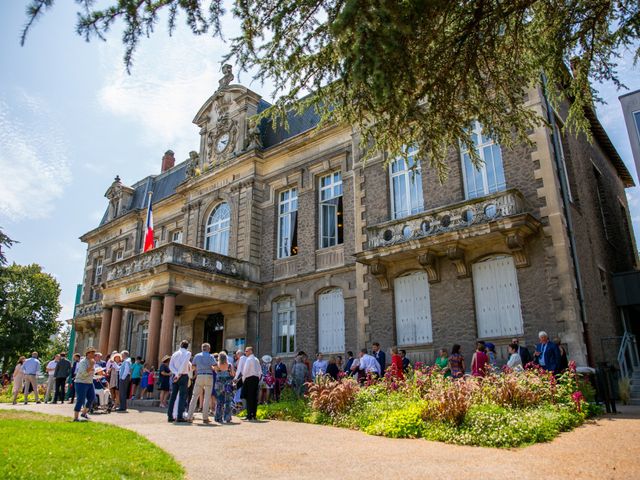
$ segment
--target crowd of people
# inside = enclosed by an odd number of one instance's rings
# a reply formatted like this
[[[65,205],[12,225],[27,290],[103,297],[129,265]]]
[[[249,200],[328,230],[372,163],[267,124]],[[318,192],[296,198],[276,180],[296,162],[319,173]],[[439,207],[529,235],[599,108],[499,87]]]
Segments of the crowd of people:
[[[389,365],[384,351],[378,342],[372,343],[372,350],[362,349],[355,355],[349,350],[345,361],[341,355],[326,356],[319,352],[312,364],[304,350],[297,353],[289,370],[281,358],[264,355],[258,360],[250,346],[231,355],[224,351],[212,353],[210,344],[203,342],[200,353],[193,355],[189,348],[189,342],[184,340],[177,351],[162,358],[158,370],[140,357],[132,358],[127,350],[109,353],[105,358],[92,347],[86,349],[82,358],[77,352],[71,361],[66,358],[66,352],[60,352],[43,367],[47,376],[44,403],[74,403],[74,421],[87,421],[89,413],[97,409],[126,413],[129,399],[154,399],[154,388],[158,385],[160,407],[166,409],[168,422],[193,423],[196,412],[201,412],[203,424],[211,424],[210,415],[219,424],[231,423],[232,414],[245,409],[247,422],[256,420],[258,404],[279,401],[284,388],[289,386],[298,398],[305,394],[307,383],[319,377],[327,376],[335,380],[348,375],[363,383],[387,374],[402,378],[412,365],[405,351],[392,346]],[[568,367],[567,353],[559,342],[552,342],[546,332],[541,331],[533,354],[514,337],[508,347],[509,357],[505,366],[514,371],[522,371],[531,361],[550,372],[559,373]],[[24,393],[24,404],[28,403],[29,395],[33,391],[36,403],[40,403],[37,377],[43,368],[36,351],[28,359],[20,357],[13,373],[13,403],[17,404],[19,393]],[[455,343],[450,351],[441,348],[434,364],[447,377],[460,378],[467,374],[467,364],[460,345]],[[495,344],[478,340],[469,364],[470,375],[480,377],[497,368]]]

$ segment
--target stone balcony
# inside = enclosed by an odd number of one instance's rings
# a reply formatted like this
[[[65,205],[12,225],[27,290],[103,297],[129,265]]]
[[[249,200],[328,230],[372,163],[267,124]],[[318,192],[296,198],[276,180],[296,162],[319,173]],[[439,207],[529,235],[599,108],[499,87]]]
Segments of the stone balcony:
[[[256,267],[247,262],[209,251],[177,243],[169,243],[146,252],[117,262],[107,267],[106,282],[111,282],[143,272],[150,272],[163,265],[172,265],[202,272],[232,277],[241,280],[255,280],[258,274]]]
[[[529,265],[525,250],[525,239],[539,229],[541,223],[533,215],[533,211],[522,194],[515,188],[487,196],[437,208],[399,219],[391,220],[366,228],[367,238],[366,249],[356,255],[357,261],[369,265],[373,274],[378,277],[385,289],[387,271],[395,262],[411,258],[416,259],[427,272],[431,282],[440,280],[437,265],[438,257],[447,257],[455,264],[459,277],[468,276],[467,259],[469,251],[486,246],[495,250],[497,245],[513,255],[517,267]]]
[[[74,318],[78,319],[86,317],[93,317],[97,316],[101,313],[102,309],[102,304],[100,300],[80,304],[75,307],[75,311]]]

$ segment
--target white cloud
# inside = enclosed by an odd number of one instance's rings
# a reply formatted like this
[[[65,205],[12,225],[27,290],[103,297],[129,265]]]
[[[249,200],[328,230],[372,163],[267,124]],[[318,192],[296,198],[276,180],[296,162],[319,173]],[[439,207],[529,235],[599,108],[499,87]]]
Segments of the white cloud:
[[[53,201],[60,197],[71,180],[66,144],[64,136],[53,114],[43,99],[30,95],[23,91],[18,91],[9,99],[6,91],[0,98],[0,171],[0,214],[13,220],[43,218],[49,216],[53,210]]]
[[[171,147],[176,153],[177,161],[186,158],[189,151],[200,148],[198,127],[192,124],[192,120],[200,107],[216,89],[217,78],[221,76],[219,63],[214,59],[221,58],[225,48],[224,44],[210,37],[196,37],[186,32],[169,37],[160,30],[156,35],[141,42],[131,76],[124,69],[121,56],[121,46],[114,41],[101,47],[102,62],[106,73],[105,81],[97,96],[101,106],[114,115],[134,123],[141,136],[138,140],[149,149],[149,157],[144,161],[154,174],[165,150]]]

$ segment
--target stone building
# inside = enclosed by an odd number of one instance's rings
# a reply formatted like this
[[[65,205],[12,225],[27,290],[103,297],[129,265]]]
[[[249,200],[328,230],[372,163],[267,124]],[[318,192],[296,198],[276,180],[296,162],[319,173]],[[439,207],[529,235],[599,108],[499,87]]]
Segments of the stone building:
[[[531,144],[508,150],[482,134],[481,125],[474,125],[478,150],[485,163],[479,170],[470,164],[468,152],[453,148],[449,156],[449,176],[444,185],[416,150],[409,150],[409,160],[377,157],[364,162],[358,133],[345,124],[316,128],[318,117],[312,112],[290,117],[289,129],[272,128],[267,121],[255,126],[249,119],[269,105],[256,93],[227,79],[197,113],[193,121],[199,127],[200,147],[176,166],[173,151],[163,155],[161,172],[126,186],[118,176],[105,194],[109,204],[100,225],[80,237],[88,245],[82,299],[75,316],[79,350],[92,342],[104,352],[125,348],[155,364],[185,337],[197,346],[207,340],[215,351],[255,344],[258,352],[291,358],[298,350],[341,354],[380,342],[385,349],[393,345],[406,349],[410,358],[431,361],[437,349],[459,343],[469,357],[477,338],[493,341],[502,359],[513,336],[530,346],[542,328],[566,344],[570,357],[583,365],[616,355],[600,340],[622,334],[623,326],[609,285],[612,273],[636,269],[637,262],[625,191],[634,182],[594,114],[590,114],[593,144],[584,137],[558,134],[566,112],[550,110],[539,88],[529,91],[528,106],[552,121],[553,128],[542,126],[531,131]],[[150,191],[155,223],[155,248],[143,254],[146,212]]]

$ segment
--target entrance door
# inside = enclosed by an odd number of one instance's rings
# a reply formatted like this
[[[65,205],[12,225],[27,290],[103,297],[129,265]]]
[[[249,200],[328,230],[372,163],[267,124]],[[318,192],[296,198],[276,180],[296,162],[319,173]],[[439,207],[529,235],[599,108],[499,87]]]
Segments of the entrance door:
[[[209,343],[211,346],[211,352],[220,352],[223,348],[224,318],[223,313],[215,313],[207,317],[204,323],[204,328],[203,343]]]

